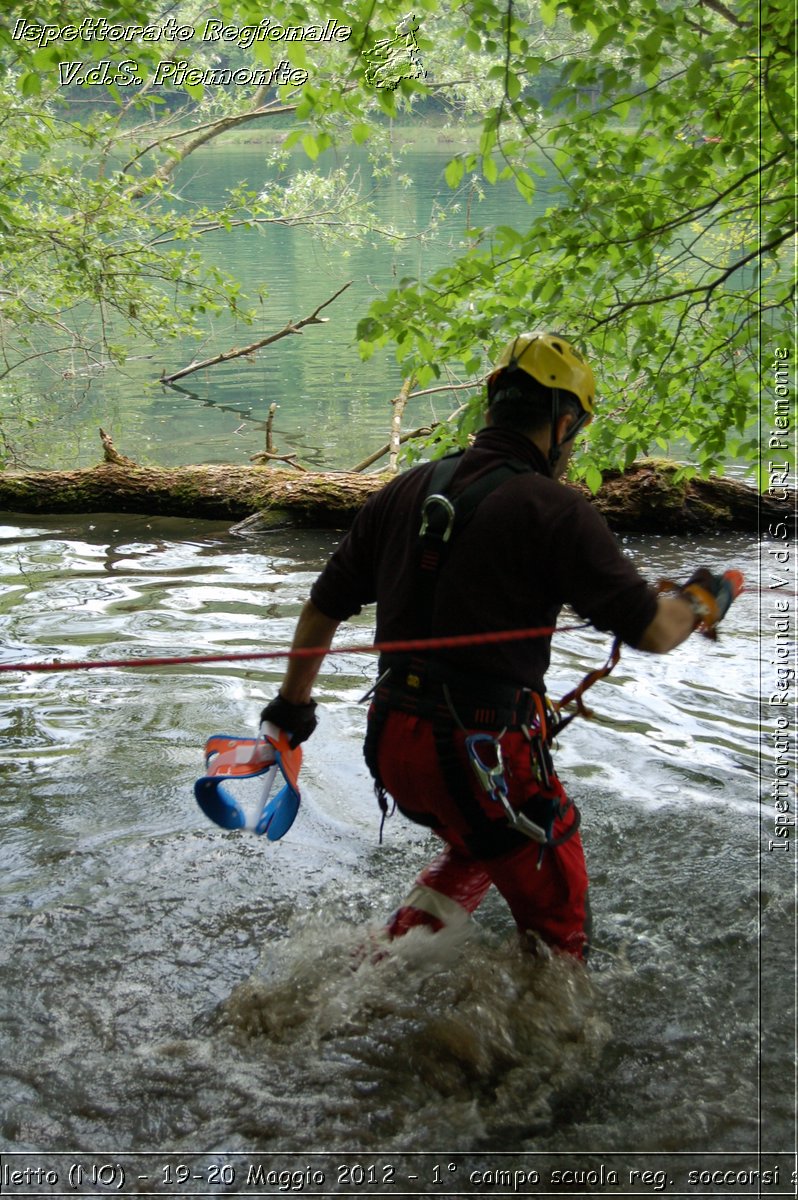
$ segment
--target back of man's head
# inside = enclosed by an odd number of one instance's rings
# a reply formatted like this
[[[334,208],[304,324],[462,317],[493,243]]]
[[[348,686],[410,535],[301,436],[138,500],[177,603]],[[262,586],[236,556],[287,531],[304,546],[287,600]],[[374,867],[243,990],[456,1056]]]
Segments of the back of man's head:
[[[558,417],[564,413],[571,413],[576,419],[582,411],[578,398],[571,392],[545,387],[519,367],[507,367],[494,374],[488,386],[488,420],[492,426],[514,430],[529,435],[540,431],[551,424],[553,413]]]

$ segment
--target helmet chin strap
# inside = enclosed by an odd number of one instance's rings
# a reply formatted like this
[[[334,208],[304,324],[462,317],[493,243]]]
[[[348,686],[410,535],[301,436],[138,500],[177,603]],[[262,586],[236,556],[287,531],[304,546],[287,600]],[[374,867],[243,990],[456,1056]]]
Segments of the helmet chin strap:
[[[559,418],[560,390],[555,388],[552,393],[551,442],[548,457],[548,462],[553,471],[560,458],[563,445],[567,442],[573,440],[580,431],[590,421],[590,413],[584,412],[572,423],[566,435],[560,443],[556,441],[556,425]]]
[[[553,387],[552,392],[551,427],[551,443],[548,454],[548,462],[550,467],[553,471],[561,455],[562,446],[556,439],[556,425],[559,414],[560,396],[559,389]]]

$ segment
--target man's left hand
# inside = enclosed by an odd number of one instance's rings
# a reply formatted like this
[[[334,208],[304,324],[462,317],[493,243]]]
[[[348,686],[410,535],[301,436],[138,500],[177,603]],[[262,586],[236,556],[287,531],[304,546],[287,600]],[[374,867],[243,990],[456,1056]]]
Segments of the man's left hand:
[[[292,749],[308,739],[314,731],[318,723],[315,713],[317,705],[313,700],[303,704],[291,704],[279,694],[262,710],[260,720],[275,725],[289,736],[289,742]]]

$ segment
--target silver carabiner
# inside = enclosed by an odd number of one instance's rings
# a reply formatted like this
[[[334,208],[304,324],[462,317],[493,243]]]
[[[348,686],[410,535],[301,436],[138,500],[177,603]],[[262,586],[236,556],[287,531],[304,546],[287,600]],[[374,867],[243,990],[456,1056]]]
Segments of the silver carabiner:
[[[504,770],[503,757],[500,742],[490,734],[479,733],[466,736],[465,743],[469,759],[477,777],[490,799],[501,804],[509,824],[520,833],[543,846],[548,840],[544,829],[510,804]],[[476,748],[477,744],[491,742],[497,760],[494,766],[487,766],[482,760]]]
[[[499,794],[506,795],[507,787],[504,775],[504,767],[502,751],[500,743],[495,737],[486,733],[470,734],[465,740],[466,747],[471,765],[481,785],[493,800],[499,799]],[[476,747],[479,743],[489,743],[493,749],[496,759],[495,765],[489,766],[484,763]]]
[[[440,540],[445,543],[450,539],[455,519],[455,509],[453,503],[443,494],[433,494],[426,498],[422,507],[422,520],[419,532],[420,537],[425,536],[429,527],[429,519],[428,508],[434,504],[439,504],[444,510],[446,514],[446,526]]]

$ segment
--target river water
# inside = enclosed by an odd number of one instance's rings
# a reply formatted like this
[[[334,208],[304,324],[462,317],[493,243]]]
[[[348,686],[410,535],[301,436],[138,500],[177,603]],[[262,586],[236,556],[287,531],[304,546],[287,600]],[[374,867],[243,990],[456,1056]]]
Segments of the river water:
[[[522,958],[501,900],[491,893],[473,923],[454,940],[413,935],[377,963],[352,964],[436,848],[426,833],[394,817],[379,845],[378,814],[360,751],[372,665],[362,654],[330,657],[320,678],[321,726],[306,748],[301,815],[284,841],[274,844],[209,825],[192,798],[205,740],[212,732],[250,734],[281,673],[277,662],[38,674],[0,673],[0,895],[0,958],[4,988],[0,1037],[0,1151],[13,1168],[33,1167],[57,1153],[139,1156],[134,1191],[276,1194],[246,1172],[258,1157],[326,1174],[275,1189],[362,1194],[505,1194],[488,1173],[507,1163],[525,1171],[527,1194],[660,1192],[752,1194],[752,1182],[703,1180],[700,1171],[781,1169],[768,1194],[793,1194],[790,1164],[778,1154],[794,1148],[794,882],[791,858],[768,848],[774,824],[772,803],[759,804],[760,781],[772,767],[772,747],[760,732],[758,660],[766,597],[754,587],[733,608],[717,645],[696,637],[665,659],[626,652],[614,674],[590,695],[597,719],[571,725],[557,754],[561,774],[582,811],[596,928],[590,969]],[[153,462],[244,462],[261,447],[267,406],[277,401],[277,447],[320,467],[345,468],[385,441],[399,373],[387,355],[359,365],[352,332],[372,297],[404,271],[445,262],[466,234],[463,207],[447,214],[433,242],[312,250],[290,229],[204,247],[238,274],[246,291],[269,283],[263,326],[251,333],[216,324],[200,349],[209,355],[306,314],[350,277],[358,281],[319,326],[257,358],[191,377],[182,391],[161,388],[156,377],[198,353],[195,345],[147,347],[122,370],[34,379],[16,439],[26,463],[61,467],[96,462],[102,423],[126,455]],[[0,661],[166,656],[285,648],[307,589],[335,543],[335,532],[234,535],[224,524],[101,515],[33,519],[5,513],[0,531]],[[734,564],[758,584],[759,549],[749,537],[626,540],[626,548],[651,580]],[[447,152],[410,156],[411,190],[392,179],[381,200],[383,217],[422,232],[439,195]],[[239,147],[193,158],[185,193],[211,204],[232,177],[259,186],[266,174],[264,149]],[[583,629],[556,637],[550,689],[560,695],[607,655],[607,640]],[[472,223],[512,219],[513,197],[489,195]],[[433,397],[407,412],[408,426],[445,415],[453,404]],[[338,634],[344,648],[372,639],[369,613]],[[117,1190],[88,1175],[85,1191]],[[36,1187],[2,1177],[3,1192]]]
[[[468,1172],[519,1162],[556,1194],[670,1191],[753,1195],[751,1187],[687,1184],[688,1171],[781,1165],[782,1194],[793,1194],[785,1152],[793,1146],[793,877],[787,856],[767,849],[771,812],[759,806],[760,740],[756,669],[763,597],[754,589],[735,604],[715,645],[696,636],[667,657],[625,652],[614,674],[590,693],[596,720],[572,724],[558,752],[559,771],[581,809],[592,889],[596,942],[590,969],[523,958],[501,899],[491,893],[470,927],[451,940],[414,934],[378,963],[352,964],[434,850],[434,838],[394,816],[378,844],[378,814],[360,749],[373,664],[361,654],[332,656],[320,676],[321,725],[306,747],[302,808],[292,831],[278,844],[211,826],[192,799],[204,741],[213,731],[250,734],[281,673],[279,662],[0,675],[2,743],[0,958],[4,988],[0,1051],[0,1147],[15,1165],[36,1163],[43,1152],[142,1153],[160,1179],[168,1151],[197,1166],[212,1190],[236,1191],[253,1156],[293,1152],[298,1170],[326,1163],[327,1191],[365,1194],[347,1173],[354,1151],[394,1171],[400,1151],[424,1152],[430,1195],[485,1193]],[[285,648],[306,591],[339,535],[304,531],[241,536],[221,524],[98,515],[37,519],[8,516],[0,532],[0,661],[136,657]],[[681,576],[694,565],[737,566],[756,582],[759,550],[746,536],[693,540],[626,538],[625,547],[648,577]],[[607,654],[606,638],[581,629],[556,636],[550,691],[560,695]],[[373,629],[368,612],[338,634],[343,648],[369,641]],[[584,1173],[557,1185],[554,1168]],[[374,1190],[399,1193],[387,1176]],[[239,1173],[219,1181],[220,1163]]]

